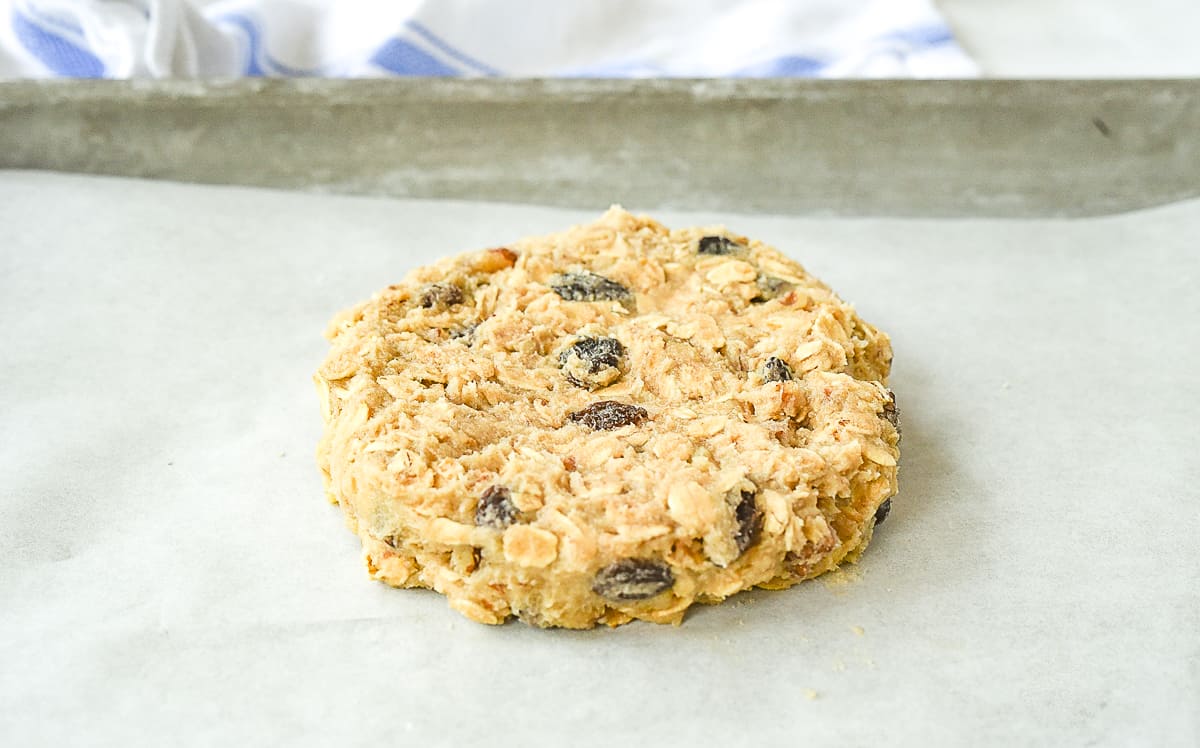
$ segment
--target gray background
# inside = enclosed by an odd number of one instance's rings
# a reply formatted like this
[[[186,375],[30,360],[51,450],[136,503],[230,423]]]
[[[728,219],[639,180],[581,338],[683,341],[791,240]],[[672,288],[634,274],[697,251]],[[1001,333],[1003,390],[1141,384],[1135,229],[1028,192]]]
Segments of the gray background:
[[[984,76],[1017,78],[1200,77],[1200,44],[1196,44],[1196,33],[1200,26],[1200,3],[1190,0],[954,0],[935,0],[965,51],[978,62]]]

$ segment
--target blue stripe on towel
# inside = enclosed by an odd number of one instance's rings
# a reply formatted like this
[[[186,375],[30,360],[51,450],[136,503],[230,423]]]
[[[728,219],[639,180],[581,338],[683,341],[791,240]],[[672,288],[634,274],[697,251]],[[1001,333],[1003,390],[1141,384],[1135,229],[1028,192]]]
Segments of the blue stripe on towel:
[[[11,15],[12,27],[17,39],[26,50],[44,64],[51,71],[60,76],[82,78],[102,78],[106,69],[104,63],[92,53],[63,36],[40,26],[33,20],[14,9]]]
[[[244,74],[248,76],[262,76],[266,74],[259,62],[259,53],[261,44],[259,28],[253,20],[243,14],[229,14],[215,19],[219,23],[224,23],[232,25],[239,29],[245,34],[247,41],[247,57]]]
[[[795,55],[788,55],[775,58],[758,63],[734,71],[730,74],[735,77],[751,77],[764,78],[787,77],[816,77],[827,65],[816,59]]]
[[[948,27],[940,25],[933,25],[897,31],[881,37],[885,40],[903,42],[915,48],[931,48],[954,42],[955,38]]]
[[[103,77],[106,72],[105,62],[90,49],[82,28],[68,15],[46,13],[30,4],[16,2],[11,11],[11,28],[22,47],[55,75],[80,78]],[[378,46],[368,61],[381,71],[401,76],[418,76],[503,75],[501,71],[456,48],[419,21],[408,19],[399,35]],[[246,38],[244,74],[251,76],[278,75],[298,77],[317,76],[337,77],[356,67],[362,59],[322,65],[312,69],[293,68],[273,59],[267,52],[262,24],[254,14],[235,12],[210,20],[238,31]],[[945,24],[934,23],[885,33],[865,43],[860,53],[906,57],[956,44],[955,36]],[[725,77],[782,78],[811,78],[826,75],[839,58],[823,59],[797,54],[786,54],[716,74]],[[645,59],[615,59],[556,72],[561,77],[639,78],[676,75]]]
[[[370,59],[371,63],[383,69],[400,76],[439,76],[443,77],[460,75],[460,71],[447,65],[410,42],[394,37],[380,47]]]
[[[444,63],[411,42],[394,37],[381,46],[370,58],[371,63],[393,74],[403,76],[457,76],[462,72]],[[309,70],[291,67],[271,58],[263,47],[261,27],[255,20],[244,14],[229,14],[217,20],[236,27],[245,35],[248,47],[248,56],[245,75],[260,76],[276,74],[292,77],[329,76],[335,74],[332,69],[320,68]]]
[[[500,71],[460,51],[436,35],[424,25],[414,20],[406,21],[406,26],[431,45],[448,56],[470,67],[475,68],[476,72],[491,76],[503,75]]]

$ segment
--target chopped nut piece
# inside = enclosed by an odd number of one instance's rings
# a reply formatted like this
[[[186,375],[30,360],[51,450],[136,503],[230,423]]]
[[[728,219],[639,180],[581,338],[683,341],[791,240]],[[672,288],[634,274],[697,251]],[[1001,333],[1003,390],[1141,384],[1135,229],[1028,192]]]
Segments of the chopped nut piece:
[[[478,272],[491,273],[512,267],[518,258],[518,254],[507,248],[494,248],[478,253],[475,259],[474,267]]]

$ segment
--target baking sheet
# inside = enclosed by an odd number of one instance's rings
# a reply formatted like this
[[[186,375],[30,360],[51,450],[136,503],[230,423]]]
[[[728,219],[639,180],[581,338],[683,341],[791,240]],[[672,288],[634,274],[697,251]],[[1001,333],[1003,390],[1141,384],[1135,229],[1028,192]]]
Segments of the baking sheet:
[[[1200,80],[984,81],[751,79],[454,79],[356,80],[255,78],[232,81],[0,81],[0,167],[405,198],[481,200],[587,209],[616,200],[647,208],[730,211],[786,215],[1043,217],[1101,215],[1200,197]]]
[[[0,735],[6,745],[270,744],[319,745],[927,745],[1195,745],[1200,737],[1200,468],[1196,447],[1200,317],[1200,202],[1087,220],[860,220],[661,213],[668,224],[724,222],[796,256],[894,338],[896,390],[904,419],[900,497],[859,565],[786,592],[752,592],[692,613],[679,628],[643,624],[582,632],[480,626],[457,615],[436,593],[393,590],[368,580],[337,509],[324,503],[312,455],[320,423],[310,376],[326,349],[319,334],[328,317],[432,257],[559,229],[599,213],[533,207],[328,196],[0,171]]]

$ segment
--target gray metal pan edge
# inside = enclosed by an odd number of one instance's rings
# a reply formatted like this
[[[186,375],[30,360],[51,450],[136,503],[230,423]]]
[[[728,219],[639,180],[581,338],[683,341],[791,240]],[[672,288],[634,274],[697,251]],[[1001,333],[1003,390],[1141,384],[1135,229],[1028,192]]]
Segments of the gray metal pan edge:
[[[927,216],[1083,216],[1134,210],[1200,195],[1200,80],[1094,81],[492,80],[414,79],[394,81],[260,80],[224,82],[0,82],[0,168],[62,171],[358,194],[506,201],[593,208],[617,201],[642,209],[679,208],[795,214]]]

